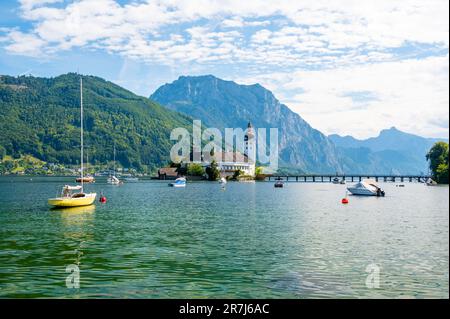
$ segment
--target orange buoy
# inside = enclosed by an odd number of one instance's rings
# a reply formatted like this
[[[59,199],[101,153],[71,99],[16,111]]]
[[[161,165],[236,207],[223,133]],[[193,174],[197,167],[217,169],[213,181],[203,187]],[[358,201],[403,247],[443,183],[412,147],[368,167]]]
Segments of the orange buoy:
[[[343,198],[341,202],[343,203],[341,204],[348,204],[349,202],[347,198]]]

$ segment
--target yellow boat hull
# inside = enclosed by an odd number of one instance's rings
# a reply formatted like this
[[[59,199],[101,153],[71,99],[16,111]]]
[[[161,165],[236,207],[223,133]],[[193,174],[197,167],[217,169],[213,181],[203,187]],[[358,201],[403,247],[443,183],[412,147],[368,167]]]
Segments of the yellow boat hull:
[[[48,200],[48,204],[55,207],[75,207],[91,205],[93,204],[96,198],[96,193],[92,193],[90,194],[86,194],[86,196],[82,197],[63,197],[53,198]]]

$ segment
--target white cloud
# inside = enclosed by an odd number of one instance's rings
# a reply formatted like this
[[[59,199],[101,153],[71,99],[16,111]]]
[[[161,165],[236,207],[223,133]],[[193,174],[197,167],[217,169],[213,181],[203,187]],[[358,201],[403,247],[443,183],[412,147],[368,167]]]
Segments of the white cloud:
[[[435,118],[448,118],[448,56],[442,57],[449,47],[449,2],[445,0],[418,0],[338,1],[316,0],[303,1],[281,0],[269,3],[264,0],[226,0],[220,1],[200,0],[132,1],[128,4],[121,4],[115,0],[81,0],[70,2],[55,0],[21,0],[20,15],[29,25],[21,28],[0,28],[0,40],[5,50],[11,54],[50,58],[60,52],[77,48],[103,51],[151,65],[164,65],[176,69],[202,71],[214,74],[214,67],[240,70],[231,77],[255,82],[259,79],[315,126],[328,132],[355,133],[361,136],[391,125],[426,135],[448,135],[447,121],[436,121]],[[358,105],[347,92],[369,92],[378,98]],[[433,48],[439,57],[430,57],[433,53],[420,48]]]
[[[222,26],[231,28],[236,27],[243,27],[244,25],[244,23],[242,19],[240,18],[236,18],[234,19],[227,19],[222,22]]]
[[[449,100],[449,61],[448,56],[442,57],[432,57],[421,60],[410,60],[353,66],[320,71],[300,70],[293,72],[279,72],[274,74],[256,75],[242,80],[246,83],[258,82],[270,89],[286,104],[292,109],[300,114],[313,126],[322,130],[326,133],[351,134],[361,138],[365,138],[376,135],[381,128],[394,126],[406,131],[427,136],[448,136],[448,126],[442,125],[448,122],[449,114],[448,110]],[[363,92],[370,97],[364,103],[352,98],[350,93]],[[292,96],[284,92],[300,92]]]
[[[48,4],[59,3],[57,2],[62,2],[62,0],[19,0],[19,2],[24,10],[30,10],[35,8],[36,7]]]
[[[267,20],[263,21],[256,20],[256,21],[249,20],[245,20],[241,17],[236,17],[229,19],[225,19],[220,25],[226,28],[241,28],[245,26],[254,27],[260,27],[270,25],[270,21]]]
[[[222,1],[192,0],[188,1],[176,0],[139,2],[122,5],[113,0],[81,0],[61,6],[52,6],[57,0],[21,0],[22,17],[34,23],[30,30],[19,30],[36,40],[43,41],[40,53],[47,54],[76,47],[92,46],[127,56],[136,54],[133,43],[144,40],[139,46],[144,49],[139,57],[145,60],[151,60],[160,53],[152,49],[154,41],[159,41],[156,36],[176,32],[169,27],[183,23],[192,23],[194,27],[209,28],[208,33],[221,32],[216,28],[235,29],[252,27],[253,37],[243,45],[235,48],[233,58],[238,61],[253,61],[263,60],[267,63],[280,64],[280,50],[286,51],[295,59],[288,59],[285,63],[296,63],[304,52],[335,54],[343,49],[352,51],[356,62],[363,49],[369,52],[402,46],[406,42],[434,43],[448,48],[448,2],[439,0],[427,1],[412,0],[407,2],[386,0],[374,2],[334,1],[298,1],[282,0],[270,5],[264,0],[230,0]],[[270,23],[271,16],[284,17],[289,25],[273,30],[264,30]],[[6,47],[10,53],[19,54],[31,51],[24,49],[25,43]],[[253,59],[251,46],[262,46],[258,52],[263,53]],[[11,43],[15,44],[25,38],[11,37]],[[170,59],[170,54],[165,63],[170,64],[178,62]],[[130,46],[116,44],[131,44],[131,52],[126,51]],[[209,22],[220,20],[219,24]],[[214,60],[220,62],[220,55]],[[184,35],[179,30],[177,35]]]
[[[5,48],[10,51],[18,53],[22,55],[27,56],[38,57],[42,55],[42,49],[47,43],[35,35],[23,33],[19,31],[13,30],[8,33],[8,36],[3,39],[3,42],[7,42],[11,43]]]

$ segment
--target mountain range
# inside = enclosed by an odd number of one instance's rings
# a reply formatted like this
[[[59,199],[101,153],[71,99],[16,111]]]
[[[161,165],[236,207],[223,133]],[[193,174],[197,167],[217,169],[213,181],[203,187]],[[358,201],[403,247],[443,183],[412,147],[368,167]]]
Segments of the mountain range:
[[[334,172],[342,167],[341,166],[335,146],[325,135],[313,128],[296,113],[292,111],[285,105],[279,102],[270,91],[258,84],[250,85],[239,85],[232,81],[225,81],[211,75],[192,77],[183,76],[172,83],[161,86],[149,98],[171,109],[201,120],[206,126],[218,128],[222,130],[226,127],[233,128],[246,128],[249,120],[255,128],[278,128],[279,142],[279,166],[294,168],[304,172]]]
[[[268,128],[275,127],[279,129],[279,160],[281,171],[313,173],[391,173],[416,174],[427,170],[425,155],[436,139],[429,139],[402,132],[394,128],[382,131],[379,136],[365,140],[358,140],[350,136],[326,135],[313,128],[299,115],[277,100],[271,92],[258,84],[242,85],[208,75],[204,76],[182,76],[173,82],[161,86],[148,98],[139,96],[113,83],[94,76],[83,76],[85,109],[85,141],[91,164],[104,163],[112,160],[113,144],[117,149],[117,160],[125,167],[132,167],[145,172],[153,171],[158,167],[169,162],[169,151],[174,142],[169,140],[170,132],[175,127],[191,127],[193,119],[200,119],[206,127],[226,128],[246,127],[249,120],[256,128]],[[70,73],[53,78],[22,77],[0,76],[0,123],[2,130],[0,137],[0,155],[11,155],[15,157],[27,154],[48,162],[75,164],[79,162],[79,74]]]
[[[391,169],[390,173],[397,174],[406,173],[424,173],[428,171],[428,165],[425,156],[434,143],[441,141],[449,142],[447,139],[426,138],[403,132],[393,127],[389,129],[382,130],[378,136],[362,140],[350,136],[328,135],[329,139],[335,144],[339,151],[347,157],[347,160],[354,160],[348,163],[350,167],[355,161],[361,164],[367,163],[367,167],[360,167],[364,170],[369,171],[385,171]]]
[[[350,136],[341,137],[337,135],[326,136],[319,131],[313,128],[299,115],[277,100],[271,92],[258,84],[250,85],[240,85],[232,81],[225,81],[210,75],[205,76],[181,76],[174,82],[161,86],[149,98],[171,109],[201,120],[206,126],[219,128],[230,127],[240,127],[245,128],[248,121],[252,122],[255,127],[262,128],[278,127],[279,131],[279,137],[280,165],[290,171],[294,168],[303,172],[314,173],[321,173],[388,174],[392,173],[401,174],[417,174],[427,171],[426,153],[437,139],[429,139],[402,132],[394,128],[382,131],[378,137],[362,140],[358,140]]]

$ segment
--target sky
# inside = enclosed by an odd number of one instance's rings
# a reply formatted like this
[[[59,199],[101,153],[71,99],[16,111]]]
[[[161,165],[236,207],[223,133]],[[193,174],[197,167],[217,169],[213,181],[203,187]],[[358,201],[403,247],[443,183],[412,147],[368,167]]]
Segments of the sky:
[[[403,131],[429,137],[449,137],[449,0],[342,0],[338,1],[306,0],[299,1],[289,0],[167,0],[163,1],[113,0],[21,0],[15,1],[1,0],[0,5],[0,74],[16,75],[53,76],[69,72],[97,75],[120,85],[140,95],[149,96],[162,84],[174,81],[181,75],[199,75],[210,74],[242,84],[259,83],[273,92],[278,99],[300,115],[314,127],[327,134],[351,135],[361,139],[376,136],[380,130],[394,126]]]

